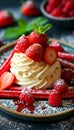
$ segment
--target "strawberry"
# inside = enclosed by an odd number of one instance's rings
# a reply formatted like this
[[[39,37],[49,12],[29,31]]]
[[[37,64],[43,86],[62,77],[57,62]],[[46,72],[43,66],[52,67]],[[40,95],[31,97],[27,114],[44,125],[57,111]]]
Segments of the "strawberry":
[[[62,13],[62,9],[59,7],[57,7],[50,13],[52,16],[56,16],[57,17],[61,15]]]
[[[44,61],[50,65],[51,65],[55,63],[57,59],[57,52],[55,48],[51,46],[49,46],[45,48],[44,53]]]
[[[22,35],[17,41],[17,43],[14,49],[16,53],[17,52],[25,53],[26,50],[29,46],[29,42],[28,38],[24,35]]]
[[[51,42],[50,45],[51,46],[55,47],[57,51],[62,52],[64,52],[65,51],[61,45],[55,40]]]
[[[48,101],[48,104],[54,107],[54,106],[58,106],[57,107],[62,105],[62,97],[59,92],[58,92],[54,90],[50,93]]]
[[[31,34],[29,36],[29,40],[30,44],[38,43],[43,45],[44,44],[47,42],[48,38],[46,34],[39,34],[35,31],[31,32]]]
[[[32,46],[29,46],[28,50],[27,48],[25,53],[28,57],[37,62],[41,61],[43,53],[43,49],[42,45],[41,45],[37,43],[34,44],[30,45]]]
[[[47,4],[45,8],[46,12],[50,14],[53,10],[54,8],[54,6],[52,6],[49,4]]]
[[[34,26],[34,30],[36,31],[31,32],[28,37],[30,44],[38,43],[44,46],[45,46],[46,42],[47,44],[48,38],[47,34],[45,34],[45,30],[46,32],[50,27],[51,29],[51,25],[49,24],[44,25],[46,26],[40,26],[36,24]]]
[[[62,71],[61,78],[65,80],[67,83],[71,83],[71,85],[74,80],[74,70],[68,68],[64,68]]]
[[[24,93],[20,94],[19,98],[20,100],[28,105],[32,105],[34,101],[34,98],[32,94],[28,93]]]
[[[11,73],[7,71],[3,73],[0,77],[0,90],[3,90],[7,88],[15,82],[15,78],[14,74]]]
[[[53,86],[55,90],[59,92],[59,93],[63,93],[67,91],[68,90],[68,86],[64,79],[60,79],[56,81]]]
[[[5,27],[11,25],[14,21],[14,19],[11,13],[6,10],[1,10],[0,13],[0,27]]]
[[[66,2],[65,5],[65,9],[68,11],[74,9],[74,1],[70,0]]]
[[[74,17],[74,10],[73,10],[69,12],[69,16],[71,17]]]
[[[40,10],[39,9],[32,0],[28,0],[28,2],[27,0],[23,6],[22,5],[21,11],[23,15],[31,16],[35,16],[40,15]]]

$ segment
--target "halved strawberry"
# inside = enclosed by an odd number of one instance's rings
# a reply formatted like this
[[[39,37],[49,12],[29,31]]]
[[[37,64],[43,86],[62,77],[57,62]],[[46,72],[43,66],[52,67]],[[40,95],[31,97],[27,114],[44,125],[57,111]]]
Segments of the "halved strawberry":
[[[17,43],[14,49],[16,51],[14,52],[19,52],[24,53],[29,46],[29,42],[28,38],[24,35],[22,35],[17,41]]]
[[[28,57],[37,62],[41,61],[41,60],[43,53],[43,49],[42,45],[41,45],[37,43],[34,44],[31,44],[33,45],[29,46],[28,50],[27,48],[25,53]]]
[[[53,47],[51,46],[49,46],[45,48],[44,53],[44,61],[50,65],[54,64],[56,62],[58,54],[56,49]]]
[[[15,78],[14,74],[13,74],[10,72],[7,71],[3,73],[0,77],[0,90],[3,90],[7,88],[14,83],[16,78]]]

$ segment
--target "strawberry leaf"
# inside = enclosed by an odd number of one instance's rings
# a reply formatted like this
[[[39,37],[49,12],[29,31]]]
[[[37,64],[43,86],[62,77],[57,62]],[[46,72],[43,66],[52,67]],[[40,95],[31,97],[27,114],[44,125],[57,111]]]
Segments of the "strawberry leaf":
[[[39,34],[44,33],[52,27],[52,25],[50,24],[43,25],[43,26],[38,24],[34,24],[34,28],[37,32]]]

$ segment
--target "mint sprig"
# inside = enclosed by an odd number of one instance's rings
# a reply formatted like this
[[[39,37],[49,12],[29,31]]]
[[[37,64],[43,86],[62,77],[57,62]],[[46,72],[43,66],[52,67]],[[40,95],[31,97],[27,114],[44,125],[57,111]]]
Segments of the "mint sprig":
[[[24,19],[19,19],[17,22],[17,26],[15,27],[10,27],[6,29],[4,33],[3,38],[8,39],[15,39],[22,35],[23,34],[27,35],[26,34],[26,33],[30,33],[34,28],[34,24],[35,24],[39,23],[41,27],[43,25],[48,21],[47,18],[42,17],[38,17],[36,18],[30,22],[29,23]]]
[[[44,25],[40,25],[35,23],[34,26],[34,31],[35,29],[37,33],[40,34],[44,33],[52,27],[52,25],[51,24],[47,24],[43,26]]]

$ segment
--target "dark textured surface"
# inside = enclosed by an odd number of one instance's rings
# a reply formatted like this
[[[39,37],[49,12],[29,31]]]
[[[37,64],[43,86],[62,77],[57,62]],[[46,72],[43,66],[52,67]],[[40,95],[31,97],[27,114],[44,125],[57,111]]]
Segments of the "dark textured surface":
[[[16,118],[14,118],[6,114],[1,111],[0,112],[0,130],[36,130],[34,129],[38,130],[42,130],[40,129],[45,130],[74,130],[74,117],[69,118],[64,120],[64,119],[60,121],[54,122],[49,122],[45,123],[47,122],[42,123],[36,122],[28,122],[24,120],[20,120]],[[20,4],[21,6],[20,2],[21,4],[20,0],[4,0],[0,1],[0,9],[7,9],[11,10],[11,12],[15,15],[13,16],[17,19],[20,17],[24,17],[21,15],[20,8]],[[47,32],[50,38],[51,37],[57,38],[62,40],[67,41],[70,43],[74,43],[74,36],[72,36],[72,31],[74,30],[61,30],[57,28],[55,28],[53,27],[52,29]],[[0,29],[0,37],[2,40],[2,34],[3,36],[4,29]],[[40,8],[40,4],[41,0],[35,0],[35,1],[38,7],[39,6]],[[10,41],[8,40],[4,40],[3,38],[4,42],[4,43],[8,43]],[[26,18],[28,20],[32,19],[28,17],[23,16],[25,17],[23,18]]]

